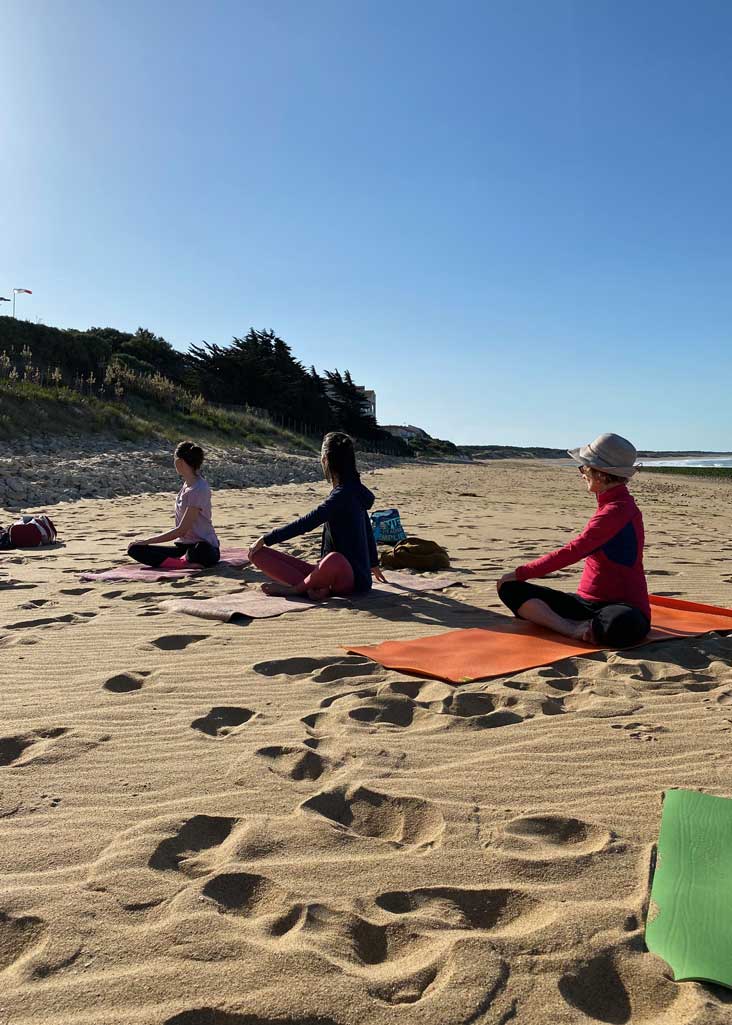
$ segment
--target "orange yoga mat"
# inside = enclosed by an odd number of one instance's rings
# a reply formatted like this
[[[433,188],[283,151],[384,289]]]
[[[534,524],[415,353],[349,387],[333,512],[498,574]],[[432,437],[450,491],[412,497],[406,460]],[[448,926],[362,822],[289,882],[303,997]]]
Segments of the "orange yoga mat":
[[[348,647],[349,652],[367,657],[387,668],[454,683],[463,683],[511,674],[555,662],[568,657],[588,654],[604,649],[565,638],[516,618],[486,612],[488,622],[485,628],[458,630],[407,641],[388,641],[372,646]],[[652,617],[652,630],[642,644],[673,638],[696,636],[713,631],[732,631],[732,609],[651,595]]]

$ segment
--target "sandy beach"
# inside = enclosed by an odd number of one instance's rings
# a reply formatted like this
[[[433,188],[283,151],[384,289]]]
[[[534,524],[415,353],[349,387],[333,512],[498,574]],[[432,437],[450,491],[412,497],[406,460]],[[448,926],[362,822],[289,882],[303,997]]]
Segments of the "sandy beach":
[[[494,580],[503,572],[570,539],[587,521],[593,507],[574,469],[540,462],[428,464],[380,469],[363,475],[380,508],[397,505],[407,532],[445,544],[463,587],[357,609],[344,605],[243,624],[218,624],[159,610],[170,597],[208,597],[257,585],[253,568],[164,583],[81,583],[80,573],[116,564],[130,539],[170,523],[175,483],[165,493],[65,502],[47,509],[58,525],[62,548],[0,553],[0,881],[0,1025],[418,1025],[633,1023],[651,1025],[714,1025],[732,1022],[731,993],[696,983],[674,983],[667,965],[644,950],[643,931],[651,846],[657,840],[663,790],[678,785],[732,797],[732,638],[715,635],[575,658],[512,676],[457,687],[384,670],[342,648],[481,625],[486,610],[500,611]],[[631,485],[646,518],[646,569],[652,592],[732,607],[732,486],[726,482],[640,475]],[[313,506],[328,489],[322,482],[215,492],[216,523],[223,545],[240,546]],[[284,547],[306,558],[315,557],[319,539],[314,533]],[[501,728],[486,728],[485,716],[498,708],[513,712]],[[573,590],[580,574],[566,571],[556,585]]]

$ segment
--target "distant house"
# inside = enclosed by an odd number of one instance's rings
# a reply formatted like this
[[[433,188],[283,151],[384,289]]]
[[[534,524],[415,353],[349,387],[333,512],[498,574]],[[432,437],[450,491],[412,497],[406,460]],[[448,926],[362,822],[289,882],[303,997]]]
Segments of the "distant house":
[[[418,438],[426,440],[430,440],[430,435],[422,429],[413,425],[385,425],[382,429],[397,437],[401,438],[406,441],[411,439]]]
[[[362,386],[356,385],[357,389],[362,393],[367,403],[368,403],[369,411],[374,418],[376,418],[376,394],[374,390],[368,389]]]
[[[363,386],[358,385],[354,385],[364,398],[365,412],[370,413],[376,419],[376,395],[375,390],[367,389]],[[335,398],[333,387],[326,381],[325,384],[325,390],[327,395],[332,398]]]

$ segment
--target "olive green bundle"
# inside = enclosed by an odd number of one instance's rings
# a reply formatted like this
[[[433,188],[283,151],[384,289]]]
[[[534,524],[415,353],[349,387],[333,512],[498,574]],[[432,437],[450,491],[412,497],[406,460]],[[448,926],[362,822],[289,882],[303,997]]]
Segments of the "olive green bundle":
[[[387,551],[382,551],[380,558],[381,567],[389,569],[414,569],[424,571],[449,569],[450,561],[447,550],[436,542],[416,537],[409,537],[397,543],[394,548]]]

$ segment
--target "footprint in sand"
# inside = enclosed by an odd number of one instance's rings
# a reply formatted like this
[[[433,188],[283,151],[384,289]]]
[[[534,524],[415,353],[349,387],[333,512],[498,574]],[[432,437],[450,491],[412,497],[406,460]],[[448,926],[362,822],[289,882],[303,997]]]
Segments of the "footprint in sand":
[[[142,689],[144,685],[146,678],[151,675],[151,671],[140,670],[136,672],[130,671],[117,674],[107,679],[103,684],[103,688],[114,693],[127,693]]]
[[[72,624],[79,624],[84,623],[95,617],[98,613],[89,611],[90,612],[73,613],[69,613],[57,616],[30,620],[21,621],[14,623],[6,624],[5,629],[11,629],[15,630],[24,629],[32,629]]]
[[[512,819],[502,828],[495,845],[510,856],[516,872],[534,876],[534,867],[541,874],[548,874],[552,864],[556,866],[561,875],[566,875],[568,861],[573,860],[577,869],[581,868],[589,858],[609,848],[614,839],[613,833],[595,824],[578,819],[557,814],[522,816]],[[493,850],[493,844],[489,841],[486,845]]]
[[[273,745],[255,750],[256,756],[264,761],[271,772],[296,782],[314,781],[337,770],[343,763],[337,761],[321,754],[307,746],[293,745]]]
[[[643,708],[642,702],[627,701],[620,697],[611,696],[607,697],[590,689],[586,692],[570,696],[560,700],[564,711],[573,713],[581,718],[590,719],[607,719],[634,715]]]
[[[453,967],[446,956],[456,946],[453,937],[444,932],[437,935],[425,933],[408,920],[373,921],[354,911],[334,908],[326,904],[299,899],[266,876],[242,871],[228,871],[211,877],[199,890],[195,887],[179,895],[171,908],[180,913],[199,913],[211,904],[220,915],[228,916],[245,929],[254,931],[258,942],[277,944],[285,937],[300,948],[305,956],[312,950],[343,972],[342,988],[348,978],[365,983],[369,994],[382,1002],[394,1005],[415,1003],[428,993],[432,994],[453,981]],[[331,1020],[320,1016],[304,1019],[289,1016],[275,1021],[318,1025]],[[256,1025],[264,1025],[269,1020],[257,1018]],[[256,1019],[246,1019],[254,1025]]]
[[[301,812],[320,816],[328,820],[336,827],[352,834],[385,842],[401,848],[431,848],[440,841],[445,829],[444,819],[440,810],[428,801],[416,797],[384,794],[357,784],[348,788],[344,786],[321,792],[304,802],[300,807]]]
[[[233,915],[244,918],[256,926],[258,930],[276,940],[292,929],[302,915],[303,907],[295,902],[290,894],[277,883],[262,875],[240,871],[230,871],[213,875],[202,887],[199,895],[195,893],[187,895],[186,903],[194,903],[202,899],[211,903],[219,913]]]
[[[495,696],[482,692],[456,691],[447,697],[441,704],[441,710],[446,713],[457,716],[464,717],[482,716],[494,712],[498,706],[498,702]],[[518,698],[511,697],[504,699],[503,704],[507,707],[512,707],[518,703]]]
[[[712,660],[704,651],[704,643],[708,638],[689,638],[683,644],[677,639],[655,642],[653,646],[653,661],[648,660],[637,662],[620,652],[610,655],[607,664],[610,671],[632,679],[657,682],[660,688],[669,678],[678,679],[697,671],[708,669]],[[711,641],[718,639],[711,636]]]
[[[160,871],[176,871],[192,877],[205,874],[209,871],[207,864],[201,862],[201,856],[211,849],[219,847],[229,836],[237,821],[233,818],[201,814],[184,821],[174,833],[159,843],[148,862],[150,868]]]
[[[30,733],[0,737],[0,766],[20,765],[28,763],[31,759],[30,751],[26,757],[26,752],[30,749],[34,749],[32,753],[37,756],[43,751],[48,751],[49,743],[69,732],[66,728],[57,728],[43,731],[35,731]]]
[[[688,994],[682,987],[674,983],[650,955],[640,955],[631,949],[605,950],[578,962],[559,979],[558,989],[565,1002],[591,1020],[623,1025],[630,1022],[652,1025],[676,1025],[692,1017],[681,1013]]]
[[[344,656],[340,658],[318,658],[298,657],[264,661],[251,666],[254,672],[269,677],[281,675],[292,677],[303,677],[310,676],[314,682],[323,683],[336,682],[361,676],[368,676],[383,672],[382,668],[372,661],[356,656]]]
[[[472,715],[464,714],[457,714],[448,710],[447,712],[443,711],[439,714],[446,714],[450,717],[445,720],[450,729],[483,730],[515,725],[525,721],[527,717],[514,710],[508,710],[500,708],[492,712]]]
[[[73,964],[82,952],[82,947],[73,935],[65,935],[52,932],[40,948],[32,952],[30,956],[24,964],[22,974],[24,981],[33,982],[45,980]]]
[[[346,714],[353,722],[371,725],[383,725],[404,728],[412,725],[417,709],[414,702],[407,698],[401,698],[383,699],[375,698],[369,703],[352,709]]]
[[[393,921],[386,924],[373,922],[353,912],[337,910],[321,903],[310,903],[304,907],[301,919],[297,925],[298,938],[303,944],[315,950],[346,971],[371,972],[378,977],[387,969],[399,977],[404,970],[414,975],[415,965],[431,965],[437,955],[443,952],[447,945],[444,937],[435,938],[421,933],[407,922]],[[437,965],[429,981],[435,980]],[[411,1002],[421,996],[419,991]]]
[[[238,727],[248,722],[255,714],[251,709],[228,706],[212,707],[206,715],[196,719],[191,723],[191,727],[211,737],[225,737]]]
[[[13,592],[30,589],[34,589],[39,585],[28,582],[21,582],[15,579],[0,577],[0,590],[12,589]]]
[[[371,687],[369,688],[361,688],[354,690],[342,691],[324,698],[319,704],[319,708],[324,709],[329,708],[340,702],[356,698],[366,698],[375,697],[377,693],[377,688]]]
[[[361,728],[367,727],[404,729],[416,725],[418,720],[434,720],[435,716],[422,705],[405,696],[386,693],[382,698],[380,689],[371,687],[337,694],[323,700],[320,705],[321,711],[312,713],[300,719],[311,735],[318,735],[330,727],[334,730],[342,729],[343,725]]]
[[[626,731],[631,739],[646,741],[656,741],[659,734],[671,732],[664,726],[646,723],[633,722],[625,724],[616,723],[611,724],[611,728]]]
[[[520,700],[511,694],[504,697],[462,692],[445,684],[432,681],[392,680],[377,686],[342,692],[325,698],[320,704],[321,709],[330,709],[350,725],[429,728],[459,727],[473,729],[484,729],[522,722],[525,716],[508,710]],[[315,713],[303,720],[310,730],[317,731],[324,727],[328,720],[322,713]]]
[[[489,931],[495,935],[520,935],[537,930],[551,923],[558,916],[558,907],[519,889],[505,888],[461,888],[446,886],[439,886],[413,890],[384,892],[376,897],[375,904],[395,916],[407,916],[430,929],[445,930],[470,930]]]
[[[540,680],[542,686],[547,686],[564,693],[570,693],[579,687],[583,681],[576,673],[565,673],[553,666],[539,668],[533,672]],[[522,681],[518,679],[504,681],[503,685],[509,688],[523,690],[530,689],[531,683],[527,681]]]
[[[520,700],[512,695],[504,697],[493,694],[457,690],[439,704],[438,713],[454,717],[450,725],[454,727],[473,729],[488,729],[519,724],[527,717],[514,708]],[[556,714],[550,698],[540,706],[544,714]]]
[[[0,910],[0,973],[26,955],[39,944],[46,931],[46,924],[37,917],[26,915],[17,916]]]
[[[0,738],[0,766],[9,765],[16,769],[32,764],[50,765],[73,759],[95,748],[111,739],[109,734],[94,734],[86,730],[58,727],[42,730],[37,730],[22,735]],[[4,761],[4,756],[8,756],[8,761]]]
[[[232,817],[198,814],[185,817],[162,816],[144,821],[117,834],[90,865],[86,883],[92,890],[108,893],[127,911],[144,913],[165,903],[190,886],[191,880],[207,876],[218,866],[238,859],[221,850],[239,820]]]
[[[9,635],[0,635],[0,648],[8,648],[22,646],[22,647],[33,646],[41,640],[32,633],[28,634],[23,633]]]
[[[182,650],[192,644],[208,639],[209,635],[180,634],[178,635],[164,635],[148,642],[153,646],[161,650],[168,651],[173,651]]]
[[[681,667],[661,660],[654,662],[635,662],[624,659],[611,665],[612,671],[621,671],[624,678],[640,681],[646,684],[657,684],[643,689],[661,691],[667,693],[680,693],[682,688],[697,691],[711,689],[719,683],[718,677],[700,671],[709,668],[709,660],[706,658],[704,665],[699,666],[685,665]],[[708,683],[709,687],[703,686]]]
[[[457,689],[452,685],[431,680],[395,679],[383,684],[378,690],[379,695],[391,695],[408,697],[421,705],[428,707],[435,703],[447,700]]]
[[[714,689],[719,685],[719,678],[715,675],[706,675],[699,672],[692,681],[683,683],[684,690],[694,693],[704,693]]]
[[[315,735],[327,727],[330,720],[330,715],[326,712],[320,712],[316,713],[311,713],[301,718],[300,722],[305,726],[307,730],[311,735]]]
[[[383,667],[372,661],[353,656],[344,658],[323,666],[319,671],[312,674],[311,678],[314,683],[338,683],[348,680],[385,674]]]

